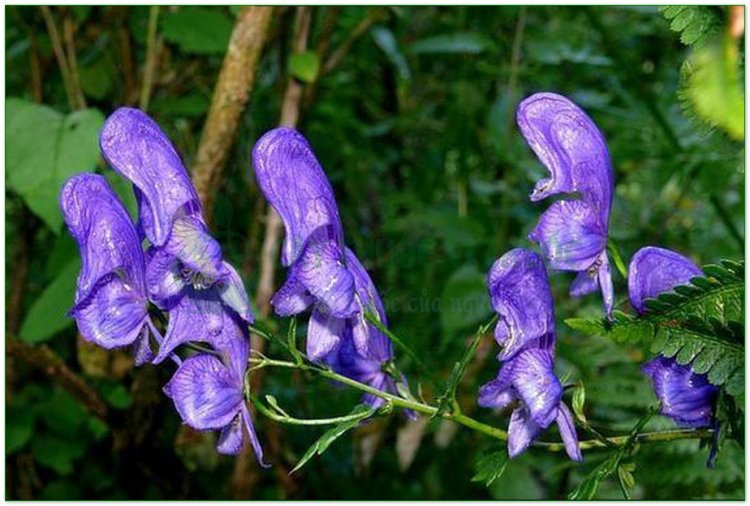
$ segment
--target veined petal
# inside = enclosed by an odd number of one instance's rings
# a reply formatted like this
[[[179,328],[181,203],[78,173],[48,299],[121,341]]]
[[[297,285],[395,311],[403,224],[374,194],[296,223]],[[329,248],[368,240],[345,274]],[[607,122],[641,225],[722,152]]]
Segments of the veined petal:
[[[100,147],[105,159],[110,166],[132,182],[141,194],[141,203],[140,210],[141,222],[145,235],[154,246],[163,246],[168,239],[173,221],[179,214],[200,216],[199,199],[181,159],[165,134],[153,120],[140,110],[121,106],[107,119],[100,135]]]
[[[511,384],[500,376],[482,386],[479,391],[478,401],[478,405],[485,408],[490,408],[502,410],[509,406],[517,398]]]
[[[614,304],[614,290],[612,280],[610,265],[606,251],[603,251],[597,263],[598,267],[598,273],[597,277],[602,293],[602,297],[605,313],[608,318],[611,317],[612,311]]]
[[[387,327],[388,323],[385,311],[379,295],[370,277],[356,256],[350,249],[345,248],[346,265],[353,278],[357,301],[360,308],[359,313],[352,317],[352,327],[353,341],[357,351],[361,355],[382,362],[390,360],[393,356],[392,343],[378,328],[365,319],[365,311],[369,311],[378,316],[381,323]]]
[[[305,286],[297,280],[291,272],[285,282],[272,298],[271,303],[277,315],[284,317],[298,314],[306,310],[315,300]]]
[[[709,383],[706,374],[694,374],[689,366],[677,363],[675,359],[658,356],[644,366],[643,370],[652,380],[657,397],[661,403],[661,413],[672,418],[679,425],[685,427],[699,427],[710,426],[713,420],[714,410],[719,388]]]
[[[167,309],[172,305],[172,301],[180,295],[186,286],[177,257],[167,252],[161,248],[152,248],[148,251],[146,267],[146,284],[149,298],[158,306],[162,309]]]
[[[209,233],[201,218],[186,216],[176,218],[173,223],[170,235],[163,248],[168,253],[178,258],[184,269],[188,269],[195,280],[196,288],[209,286],[218,279],[226,275],[220,245]]]
[[[220,333],[211,339],[210,343],[221,355],[224,362],[232,371],[238,382],[243,383],[245,374],[248,363],[250,345],[249,338],[249,332],[246,324],[239,317],[224,310],[223,315],[223,324]]]
[[[282,219],[286,231],[281,258],[284,265],[289,266],[301,255],[306,243],[313,232],[321,228],[330,227],[332,234],[331,239],[339,248],[343,248],[343,232],[339,215],[332,188],[325,174],[306,139],[295,130],[283,127],[272,130],[263,135],[254,146],[252,153],[252,159],[257,181],[270,205],[276,210]]]
[[[643,300],[657,297],[660,293],[671,291],[676,285],[685,284],[693,277],[702,276],[702,271],[688,258],[668,249],[648,246],[640,249],[632,258],[628,271],[628,286],[631,305],[641,314],[645,308]]]
[[[580,449],[577,435],[572,415],[570,411],[565,404],[561,402],[558,411],[556,420],[562,440],[569,458],[577,462],[582,462],[583,458]]]
[[[61,210],[71,235],[77,241],[82,257],[82,269],[78,278],[75,301],[77,305],[91,295],[91,291],[102,278],[116,272],[126,285],[145,300],[144,263],[143,253],[132,221],[116,195],[102,176],[93,174],[79,174],[68,179],[61,190],[60,199]]]
[[[552,354],[549,350],[537,349],[523,350],[502,367],[509,368],[509,373],[512,378],[513,387],[527,408],[535,423],[544,429],[554,421],[562,397],[563,389],[553,370]]]
[[[214,343],[222,331],[224,324],[224,309],[217,294],[212,290],[199,291],[188,289],[173,308],[169,312],[169,320],[165,336],[154,362],[158,364],[171,354],[177,346],[191,341],[196,342]]]
[[[590,199],[590,204],[596,208],[596,212],[602,212],[605,224],[608,220],[613,188],[613,177],[611,161],[604,136],[584,111],[565,97],[552,93],[538,93],[527,98],[520,103],[517,110],[517,122],[522,134],[543,165],[549,170],[551,177],[538,182],[530,199],[537,201],[554,194],[579,192],[585,198]]]
[[[554,335],[555,329],[553,301],[545,268],[541,257],[536,253],[528,249],[518,248],[510,251],[494,262],[488,276],[488,287],[493,308],[501,317],[495,330],[496,340],[504,347],[498,358],[504,360],[510,358],[532,341],[548,335]]]
[[[540,433],[541,429],[534,421],[525,407],[522,406],[515,409],[511,416],[508,431],[508,453],[510,458],[514,458],[525,451]]]
[[[250,304],[244,284],[238,272],[228,262],[223,262],[223,269],[226,273],[225,279],[218,282],[217,288],[225,305],[235,311],[245,322],[252,323],[254,319],[250,308]]]
[[[330,315],[340,318],[345,318],[353,315],[358,310],[354,295],[355,294],[354,279],[344,262],[343,252],[337,245],[332,237],[330,228],[316,230],[310,237],[302,254],[292,267],[290,275],[300,282],[308,290]]]
[[[588,270],[585,270],[578,273],[571,285],[569,293],[572,297],[580,297],[597,291],[599,287],[598,278],[598,271],[592,273]]]
[[[148,317],[145,298],[117,274],[113,273],[99,280],[99,283],[90,290],[87,298],[80,302],[71,310],[82,336],[87,340],[107,349],[121,347],[133,344],[145,328]]]
[[[136,366],[141,366],[152,361],[155,356],[151,348],[149,338],[149,331],[150,325],[146,323],[143,327],[140,334],[134,343],[134,361]]]
[[[240,411],[242,406],[242,385],[238,383],[230,370],[217,358],[211,355],[199,354],[184,361],[164,388],[165,393],[172,399],[178,412],[185,423],[198,430],[221,429],[230,424]]]
[[[271,466],[263,461],[263,451],[258,438],[253,424],[251,415],[244,402],[242,405],[242,416],[250,441],[252,447],[258,463],[261,467],[266,468]]]
[[[319,309],[314,309],[309,320],[308,325],[306,351],[309,358],[314,361],[320,360],[328,355],[338,347],[341,341],[345,323],[343,319],[338,318],[324,314]]]
[[[529,235],[529,239],[540,244],[545,257],[549,259],[551,267],[557,270],[584,271],[590,268],[605,248],[607,240],[606,231],[598,220],[595,209],[588,203],[582,200],[563,200],[554,202],[542,215],[536,227]]]
[[[221,431],[216,447],[219,453],[226,455],[238,455],[241,451],[244,440],[243,433],[243,426],[241,414],[237,414],[230,424],[224,427]]]

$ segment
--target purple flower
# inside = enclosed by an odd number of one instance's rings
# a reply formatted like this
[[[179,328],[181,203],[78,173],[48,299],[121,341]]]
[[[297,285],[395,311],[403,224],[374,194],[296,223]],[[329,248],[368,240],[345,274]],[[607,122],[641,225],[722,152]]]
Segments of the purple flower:
[[[339,373],[366,383],[378,389],[396,393],[395,381],[384,371],[384,365],[393,358],[392,343],[374,326],[365,320],[365,311],[379,315],[381,322],[388,325],[381,300],[370,278],[354,253],[344,246],[343,231],[333,191],[307,140],[299,133],[289,128],[278,128],[263,135],[253,148],[252,159],[258,183],[269,203],[279,214],[284,224],[286,233],[281,256],[283,264],[289,267],[287,280],[270,301],[279,316],[296,315],[312,306],[307,335],[307,355],[312,360],[326,363]],[[367,396],[365,401],[375,407],[382,402],[373,396]]]
[[[503,409],[518,401],[512,413],[509,428],[508,452],[511,458],[525,451],[544,429],[556,421],[569,457],[577,462],[582,460],[571,412],[562,401],[563,388],[554,373],[554,346],[555,332],[553,303],[546,272],[541,257],[531,250],[519,248],[508,252],[494,263],[488,276],[488,285],[493,307],[500,316],[496,332],[496,340],[504,348],[497,358],[503,363],[496,379],[481,387],[477,404],[483,407]]]
[[[71,311],[83,338],[107,349],[135,345],[136,361],[139,365],[149,361],[152,355],[149,345],[149,328],[153,331],[155,338],[160,339],[148,316],[143,253],[133,223],[117,197],[102,176],[91,174],[82,174],[71,177],[64,185],[60,197],[61,210],[70,232],[79,245],[82,258],[82,268],[79,274],[75,296],[75,305]]]
[[[222,430],[216,447],[220,453],[234,455],[240,452],[246,433],[260,465],[267,466],[263,462],[263,452],[254,429],[250,413],[243,398],[244,375],[249,353],[249,338],[243,322],[237,317],[225,312],[224,324],[220,333],[213,342],[218,356],[206,353],[197,354],[184,361],[164,388],[164,392],[173,400],[175,407],[184,423],[198,430]]]
[[[140,110],[123,107],[118,109],[107,119],[100,136],[100,145],[103,155],[110,166],[133,183],[139,207],[139,230],[150,242],[152,247],[148,255],[146,285],[150,299],[162,309],[170,310],[175,307],[183,296],[192,291],[214,290],[223,304],[231,308],[246,321],[251,322],[252,318],[248,299],[240,278],[232,267],[223,260],[220,246],[209,233],[202,215],[199,199],[182,161],[169,140],[154,121]],[[222,311],[218,304],[212,311],[217,314]]]
[[[643,370],[652,380],[655,392],[661,404],[661,413],[671,418],[679,425],[685,427],[697,427],[713,425],[713,412],[719,389],[708,381],[707,375],[694,373],[689,364],[681,365],[673,358],[669,358],[659,355],[643,366]],[[656,297],[662,293],[671,291],[675,286],[687,283],[691,278],[703,275],[702,271],[689,259],[673,251],[656,247],[644,247],[636,253],[630,263],[628,281],[630,302],[639,314],[645,311],[644,300]]]
[[[539,243],[552,269],[579,272],[569,291],[574,297],[594,292],[597,288],[601,289],[606,314],[610,316],[613,304],[613,290],[609,262],[606,251],[613,189],[613,172],[607,145],[602,134],[585,112],[565,97],[551,93],[538,93],[527,98],[518,106],[517,121],[523,136],[537,156],[550,172],[550,177],[538,181],[531,196],[531,201],[538,201],[553,195],[578,196],[556,201],[544,212],[537,225],[529,235],[530,240]]]

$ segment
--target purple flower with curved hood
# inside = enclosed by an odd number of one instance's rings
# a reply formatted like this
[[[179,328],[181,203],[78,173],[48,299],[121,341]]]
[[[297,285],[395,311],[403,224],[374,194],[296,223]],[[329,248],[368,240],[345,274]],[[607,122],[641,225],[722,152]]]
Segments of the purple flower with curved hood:
[[[713,421],[713,413],[719,389],[708,381],[707,375],[694,373],[689,364],[681,365],[673,358],[669,358],[659,355],[643,366],[643,370],[652,380],[655,392],[661,404],[661,413],[671,418],[679,425],[685,427],[698,427],[711,425]],[[699,267],[687,258],[673,251],[656,247],[644,247],[636,253],[630,263],[628,281],[631,305],[641,314],[645,311],[644,301],[670,291],[677,285],[685,284],[694,277],[704,275]]]
[[[75,305],[71,311],[83,338],[107,349],[135,345],[136,361],[139,365],[148,361],[152,357],[148,337],[150,328],[158,340],[159,336],[148,317],[143,254],[133,223],[115,194],[102,176],[93,174],[79,174],[68,179],[61,190],[60,199],[61,210],[70,233],[78,243],[82,258],[82,268],[79,274],[75,296]]]
[[[488,276],[488,286],[493,306],[500,317],[495,333],[496,339],[503,349],[497,358],[503,363],[496,379],[481,387],[477,404],[483,407],[503,409],[518,401],[512,413],[509,428],[508,452],[511,458],[525,451],[544,429],[556,421],[569,458],[578,461],[582,460],[571,412],[562,401],[563,388],[554,372],[554,347],[555,331],[553,302],[545,269],[541,257],[529,249],[518,248],[508,252],[494,263]]]
[[[116,110],[106,121],[100,136],[100,148],[109,165],[133,183],[139,207],[139,230],[151,243],[147,258],[145,282],[149,298],[161,308],[170,312],[170,327],[173,320],[183,321],[191,319],[196,321],[206,315],[216,321],[222,321],[223,304],[235,311],[240,317],[249,322],[253,320],[246,292],[240,277],[233,267],[223,260],[220,246],[210,234],[203,218],[199,199],[182,161],[169,140],[156,123],[140,110],[123,107]],[[167,339],[159,360],[169,354],[173,340]],[[200,333],[209,332],[215,335],[220,329],[202,329]],[[180,314],[191,310],[190,315]]]
[[[268,467],[263,461],[263,452],[254,429],[251,416],[243,397],[244,378],[249,352],[249,337],[242,320],[225,312],[226,316],[221,332],[214,341],[214,346],[219,356],[206,353],[197,354],[184,361],[164,388],[164,393],[173,400],[175,407],[184,423],[198,430],[220,430],[221,434],[217,443],[217,448],[220,453],[234,455],[240,453],[245,435],[249,438],[252,447],[258,460],[263,466]]]
[[[312,360],[326,363],[339,373],[366,383],[376,388],[396,393],[395,381],[384,371],[384,365],[394,357],[390,340],[364,318],[366,311],[379,315],[381,322],[387,326],[385,311],[371,279],[353,252],[344,246],[343,230],[332,188],[306,139],[298,132],[289,128],[278,128],[265,133],[253,148],[252,159],[257,181],[269,203],[279,214],[284,224],[286,233],[281,255],[283,264],[289,267],[287,280],[270,301],[279,316],[297,315],[312,306],[307,335],[307,355]],[[381,404],[374,396],[366,396],[366,402],[374,406]]]
[[[610,316],[613,304],[613,290],[609,262],[606,250],[613,189],[613,170],[606,142],[602,134],[585,112],[565,97],[551,93],[538,93],[527,98],[518,105],[517,122],[523,136],[538,158],[550,172],[550,177],[538,181],[531,196],[531,201],[538,201],[553,195],[563,194],[569,197],[575,193],[577,197],[556,201],[544,212],[537,225],[529,235],[530,240],[539,243],[552,269],[579,272],[571,287],[570,295],[579,296],[601,289],[606,314]]]

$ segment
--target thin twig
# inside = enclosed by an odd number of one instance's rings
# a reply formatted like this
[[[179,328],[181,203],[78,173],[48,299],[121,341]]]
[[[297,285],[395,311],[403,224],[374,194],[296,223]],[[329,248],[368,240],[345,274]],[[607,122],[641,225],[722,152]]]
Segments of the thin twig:
[[[60,69],[68,101],[69,107],[74,111],[77,107],[77,102],[75,93],[71,81],[68,64],[63,47],[62,40],[58,29],[54,19],[48,6],[40,6],[41,11],[44,18],[47,29],[53,49],[55,55]]]
[[[157,59],[157,31],[160,6],[154,5],[150,7],[147,36],[147,46],[146,58],[144,66],[143,80],[140,93],[139,106],[144,112],[148,110],[156,67]]]
[[[203,204],[205,217],[210,223],[212,215],[213,201],[216,189],[220,184],[231,147],[233,145],[240,121],[255,81],[257,68],[261,53],[264,46],[273,11],[272,7],[249,6],[244,8],[239,14],[236,21],[213,95],[210,108],[204,126],[193,169],[193,179],[199,196]]]
[[[387,12],[380,8],[375,8],[369,12],[358,24],[335,51],[332,52],[323,65],[321,71],[321,76],[329,73],[341,64],[355,43],[376,23],[387,17]]]
[[[76,28],[74,22],[69,13],[64,16],[63,23],[63,33],[67,54],[68,69],[70,74],[70,80],[73,91],[75,95],[76,103],[78,109],[82,109],[86,107],[86,100],[81,85],[78,69],[76,49],[74,37]]]

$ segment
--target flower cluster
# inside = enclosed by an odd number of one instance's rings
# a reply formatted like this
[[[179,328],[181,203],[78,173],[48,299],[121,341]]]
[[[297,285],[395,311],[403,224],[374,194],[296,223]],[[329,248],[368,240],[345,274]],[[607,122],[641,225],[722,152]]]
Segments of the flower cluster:
[[[702,427],[714,425],[714,411],[719,389],[708,381],[707,374],[695,374],[689,364],[679,364],[675,358],[669,358],[659,355],[644,366],[643,370],[652,380],[655,392],[661,404],[661,413],[671,418],[681,427]],[[687,283],[691,278],[703,275],[702,271],[689,259],[673,251],[656,247],[644,247],[636,253],[630,263],[628,285],[631,305],[641,314],[645,309],[644,301],[670,291],[678,285]]]
[[[397,393],[396,381],[385,369],[393,357],[392,342],[366,318],[367,312],[380,320],[381,325],[388,325],[382,302],[372,281],[354,253],[344,245],[343,229],[332,188],[306,139],[298,132],[289,128],[278,128],[263,135],[253,148],[252,159],[257,182],[269,203],[279,214],[284,224],[285,234],[281,257],[282,265],[289,267],[287,280],[270,301],[278,316],[292,316],[312,308],[307,331],[306,354],[312,360],[329,365],[334,371],[383,391]],[[384,400],[367,394],[363,401],[374,407],[380,406]]]
[[[541,257],[529,249],[517,248],[506,253],[493,264],[488,276],[488,284],[492,305],[499,316],[494,338],[503,349],[498,356],[502,366],[496,379],[481,387],[478,402],[481,407],[501,409],[514,405],[509,426],[508,454],[514,457],[526,450],[542,430],[557,422],[568,456],[575,461],[582,460],[572,416],[568,408],[562,401],[563,387],[554,373],[555,322],[553,302],[546,271]]]
[[[237,455],[247,434],[258,459],[262,462],[262,452],[243,398],[243,386],[249,351],[248,323],[253,319],[243,283],[234,268],[223,260],[220,246],[210,234],[203,218],[199,200],[188,174],[172,144],[154,121],[138,109],[120,108],[107,119],[100,136],[100,149],[109,165],[133,184],[139,215],[137,229],[103,176],[91,174],[76,175],[66,182],[60,196],[61,209],[70,232],[79,244],[83,262],[77,285],[75,304],[71,312],[83,337],[107,349],[134,345],[137,364],[159,363],[169,356],[178,364],[178,369],[164,389],[185,423],[199,430],[221,430],[217,449],[222,453]],[[208,343],[212,350],[196,354],[183,361],[174,353],[176,348],[187,341]],[[149,317],[149,302],[169,316],[163,339]],[[149,336],[153,337],[158,349],[154,354]],[[149,243],[145,253],[141,245],[145,238]]]
[[[578,272],[570,290],[571,296],[580,296],[601,289],[605,313],[610,316],[613,306],[613,288],[607,250],[609,217],[612,205],[613,173],[610,157],[604,136],[584,111],[565,97],[551,93],[538,93],[523,100],[517,108],[517,123],[526,141],[550,173],[550,177],[538,181],[530,198],[535,202],[554,195],[562,195],[566,198],[555,201],[542,215],[537,225],[529,235],[529,239],[538,243],[553,269]]]

